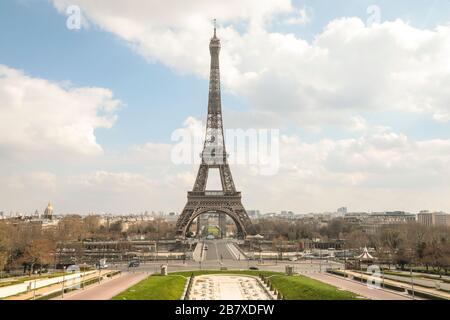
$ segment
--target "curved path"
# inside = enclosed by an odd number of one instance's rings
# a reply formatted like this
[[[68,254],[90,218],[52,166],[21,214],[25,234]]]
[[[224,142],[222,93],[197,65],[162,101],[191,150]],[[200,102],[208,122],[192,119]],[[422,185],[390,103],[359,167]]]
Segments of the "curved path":
[[[309,277],[334,286],[340,289],[352,292],[357,294],[363,297],[373,300],[411,300],[411,297],[382,289],[372,289],[367,286],[356,281],[346,279],[334,276],[324,273],[316,273],[312,274],[305,274]]]
[[[56,300],[109,300],[120,293],[124,291],[135,284],[149,276],[149,273],[138,272],[140,273],[125,273],[115,279],[107,280],[102,283],[98,285],[93,285],[88,287],[84,290],[78,290],[72,293],[66,294],[63,299],[60,297],[53,299]]]

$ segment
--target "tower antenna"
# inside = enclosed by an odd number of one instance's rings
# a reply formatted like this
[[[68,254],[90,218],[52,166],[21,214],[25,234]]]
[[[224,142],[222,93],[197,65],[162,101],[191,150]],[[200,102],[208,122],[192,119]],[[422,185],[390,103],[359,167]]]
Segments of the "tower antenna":
[[[216,33],[217,21],[216,19],[213,19],[214,29],[214,37],[216,37]]]

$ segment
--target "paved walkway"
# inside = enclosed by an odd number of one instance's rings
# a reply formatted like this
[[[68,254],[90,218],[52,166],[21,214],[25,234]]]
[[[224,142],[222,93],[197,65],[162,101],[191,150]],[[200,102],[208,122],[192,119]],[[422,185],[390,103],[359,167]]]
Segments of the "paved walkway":
[[[431,295],[438,296],[445,299],[450,300],[450,293],[449,293],[442,291],[436,289],[428,288],[421,286],[415,285],[414,288],[415,291],[420,291]],[[391,284],[406,289],[410,289],[411,285],[407,283],[397,281],[388,279],[384,279],[383,282],[387,284]],[[343,271],[348,274],[357,277],[361,277],[362,275],[362,278],[367,279],[368,275],[360,274],[362,273],[358,272],[346,270],[347,271]]]
[[[395,275],[387,274],[383,274],[384,278],[404,283],[411,284],[411,280],[413,281],[414,285],[421,286],[426,288],[437,289],[437,286],[438,287],[450,292],[450,283],[447,283],[438,278],[428,279],[430,278],[424,278],[419,275],[415,276],[411,279],[412,278],[408,276],[410,275],[404,276]]]
[[[98,285],[94,285],[86,288],[83,290],[76,291],[65,295],[63,300],[105,300],[109,300],[120,293],[149,276],[148,273],[140,273],[124,273],[120,276],[114,279],[109,280],[102,283]],[[59,297],[52,300],[61,300],[63,298]]]
[[[204,245],[203,241],[198,241],[193,252],[193,260],[196,262],[203,261],[205,256],[203,250]]]
[[[270,300],[270,296],[268,294],[263,288],[257,278],[248,276],[226,275],[206,275],[195,277],[189,300]]]
[[[35,295],[37,299],[40,296],[46,295],[57,290],[62,289],[62,283],[57,283],[52,285],[44,287],[17,295],[10,297],[6,298],[6,300],[27,300],[32,299]],[[94,279],[99,277],[98,271],[94,273],[86,276],[82,278],[76,279],[76,281]],[[65,280],[65,288],[76,283],[72,280]],[[101,275],[103,276],[112,271],[110,270],[102,270]]]
[[[362,284],[358,282],[323,273],[314,273],[312,274],[306,274],[304,275],[314,279],[334,286],[340,289],[352,292],[366,298],[373,300],[411,300],[411,298],[405,295],[399,294],[385,290],[369,288],[366,284]]]

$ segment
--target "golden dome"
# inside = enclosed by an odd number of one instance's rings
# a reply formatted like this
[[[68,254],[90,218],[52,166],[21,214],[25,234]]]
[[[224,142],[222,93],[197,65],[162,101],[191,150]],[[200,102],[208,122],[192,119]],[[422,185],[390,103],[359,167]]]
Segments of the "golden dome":
[[[51,203],[49,202],[47,207],[44,212],[44,215],[48,217],[48,216],[52,216],[53,212],[53,207]]]

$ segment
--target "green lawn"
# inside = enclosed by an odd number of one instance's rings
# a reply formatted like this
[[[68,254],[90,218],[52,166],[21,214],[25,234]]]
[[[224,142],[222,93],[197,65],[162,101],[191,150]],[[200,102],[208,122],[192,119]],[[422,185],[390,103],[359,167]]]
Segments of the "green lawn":
[[[281,292],[286,300],[353,300],[358,299],[355,293],[340,290],[335,287],[319,281],[303,276],[282,276],[274,276],[270,278],[275,288]]]
[[[209,226],[208,229],[208,234],[211,234],[215,236],[215,237],[219,237],[220,235],[220,229],[218,227],[214,226]]]
[[[153,275],[142,281],[123,292],[113,298],[113,300],[180,300],[183,293],[185,285],[188,279],[180,276],[170,275],[167,276]]]
[[[287,276],[282,273],[266,271],[257,271],[247,270],[243,271],[235,270],[220,271],[208,270],[196,270],[198,271],[177,272],[171,273],[167,276],[153,275],[137,284],[126,291],[113,298],[115,300],[176,300],[181,298],[188,277],[192,274],[195,276],[209,274],[237,274],[257,276],[261,274],[265,276],[271,276],[271,280],[275,288],[281,292],[287,300],[350,300],[357,299],[357,295],[350,292],[338,290],[336,287],[302,276]]]

